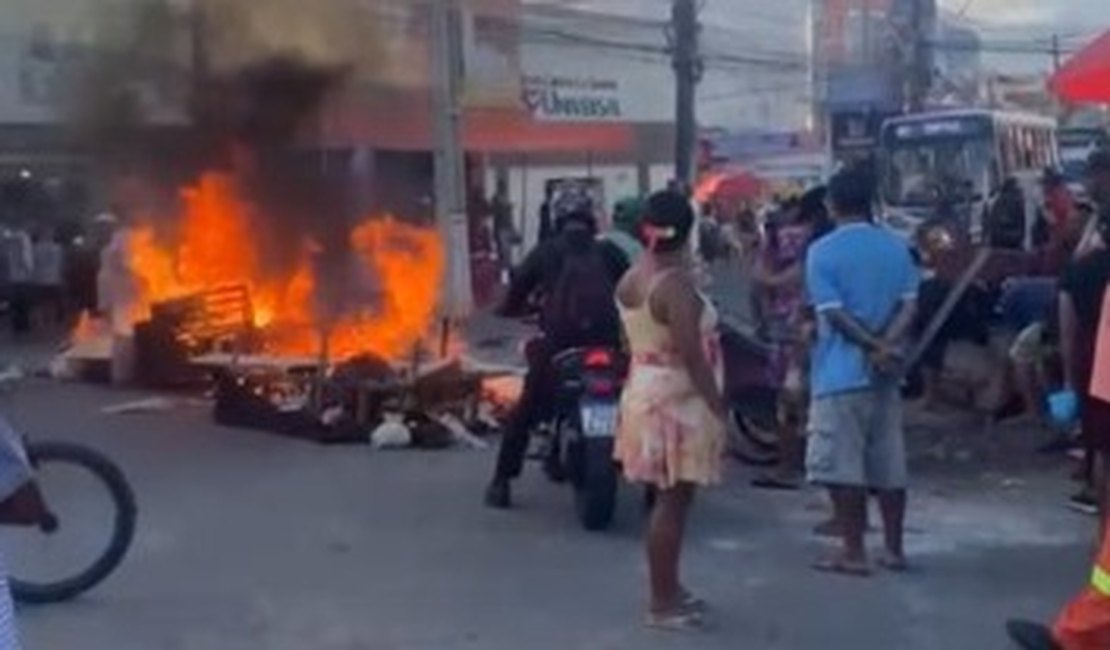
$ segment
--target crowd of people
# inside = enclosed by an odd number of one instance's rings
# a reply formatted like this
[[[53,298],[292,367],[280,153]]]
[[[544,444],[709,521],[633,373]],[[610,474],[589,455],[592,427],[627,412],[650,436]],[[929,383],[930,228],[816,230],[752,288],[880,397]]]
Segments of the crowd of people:
[[[64,320],[66,308],[65,302],[67,274],[65,269],[66,251],[50,228],[42,227],[30,233],[26,230],[18,228],[5,228],[0,231],[0,283],[10,319],[10,330],[17,335],[25,335],[36,329],[48,329],[58,325]]]
[[[908,475],[901,402],[907,393],[923,393],[927,406],[943,400],[947,382],[959,381],[961,365],[1000,364],[983,374],[997,395],[971,403],[997,419],[1021,413],[1062,436],[1046,448],[1077,446],[1085,450],[1086,488],[1075,500],[1098,512],[1110,496],[1110,405],[1088,394],[1103,299],[1110,277],[1110,151],[1090,156],[1087,201],[1078,200],[1053,171],[1043,177],[1044,203],[1035,227],[1019,238],[1010,217],[1018,204],[1012,187],[999,192],[986,215],[985,244],[1012,251],[1000,268],[963,282],[970,253],[943,221],[928,226],[910,243],[886,229],[876,213],[873,175],[847,167],[826,185],[762,209],[696,209],[685,193],[669,190],[619,203],[610,232],[599,233],[596,210],[587,203],[547,205],[550,233],[513,274],[503,315],[517,315],[538,306],[546,342],[529,352],[524,394],[509,426],[485,501],[498,509],[512,506],[511,481],[519,475],[531,430],[549,416],[550,358],[561,350],[584,345],[623,346],[633,360],[622,398],[615,456],[629,481],[650,485],[657,495],[646,534],[650,589],[649,625],[682,630],[701,625],[706,607],[680,580],[679,560],[686,517],[697,489],[720,481],[722,455],[732,439],[745,438],[775,452],[763,461],[775,465],[753,482],[759,488],[793,490],[807,481],[828,490],[834,516],[817,531],[840,538],[838,551],[813,563],[821,571],[867,577],[877,567],[900,572],[908,566],[902,542]],[[774,398],[774,440],[734,433],[746,414],[736,395],[760,382]],[[875,562],[866,548],[867,500],[875,495],[886,534]],[[1047,633],[1047,644],[1026,647],[1080,649],[1110,646],[1070,643]],[[908,359],[911,343],[929,332],[935,333],[918,358]],[[564,295],[577,286],[590,294],[570,301]],[[1069,399],[1076,403],[1071,417],[1058,411]],[[953,309],[942,306],[957,287]],[[1056,635],[1076,634],[1073,611],[1069,629]],[[1027,638],[1036,625],[1016,626]]]

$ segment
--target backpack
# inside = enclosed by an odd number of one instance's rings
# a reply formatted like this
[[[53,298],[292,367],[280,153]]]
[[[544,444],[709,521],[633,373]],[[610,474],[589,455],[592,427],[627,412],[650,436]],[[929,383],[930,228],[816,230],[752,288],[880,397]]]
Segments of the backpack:
[[[584,251],[568,251],[556,281],[545,302],[543,320],[546,334],[558,348],[567,348],[593,344],[610,343],[619,340],[619,320],[615,300],[615,284],[600,245],[593,243]]]

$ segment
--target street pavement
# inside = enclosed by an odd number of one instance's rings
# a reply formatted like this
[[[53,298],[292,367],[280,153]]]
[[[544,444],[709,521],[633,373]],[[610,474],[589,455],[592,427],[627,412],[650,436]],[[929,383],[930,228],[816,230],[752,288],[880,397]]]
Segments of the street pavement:
[[[688,582],[714,605],[714,628],[685,636],[643,630],[644,574],[640,545],[643,520],[637,492],[626,488],[617,528],[608,534],[587,534],[574,525],[567,490],[544,483],[533,470],[517,491],[521,508],[505,514],[480,507],[480,496],[492,459],[491,451],[373,452],[364,447],[325,448],[262,434],[215,427],[203,406],[182,405],[168,412],[124,416],[102,414],[101,407],[138,396],[102,388],[31,381],[9,406],[18,424],[40,438],[68,438],[92,444],[116,458],[132,479],[140,503],[140,528],[135,546],[119,573],[76,603],[20,610],[19,621],[30,650],[108,649],[143,650],[517,650],[789,649],[1006,650],[1001,623],[1010,615],[1046,618],[1083,582],[1091,549],[1092,522],[1062,509],[1068,487],[1059,468],[1016,466],[1013,473],[936,471],[921,480],[912,505],[909,545],[918,569],[909,575],[880,574],[868,581],[816,574],[807,565],[823,547],[808,531],[825,514],[816,494],[768,494],[752,491],[740,473],[698,503],[687,554]]]

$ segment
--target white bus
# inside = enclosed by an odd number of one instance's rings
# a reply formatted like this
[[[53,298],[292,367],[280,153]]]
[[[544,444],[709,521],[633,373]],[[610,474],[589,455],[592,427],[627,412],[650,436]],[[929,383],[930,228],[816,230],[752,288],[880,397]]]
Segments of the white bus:
[[[967,109],[931,112],[891,118],[883,124],[880,141],[880,189],[887,226],[904,236],[912,237],[923,222],[946,211],[963,222],[972,241],[979,241],[983,233],[983,219],[988,201],[1005,179],[1013,177],[1022,185],[1027,203],[1027,233],[1031,232],[1035,215],[1042,194],[1039,181],[1046,167],[1057,167],[1059,162],[1055,121],[1041,116],[987,110]]]

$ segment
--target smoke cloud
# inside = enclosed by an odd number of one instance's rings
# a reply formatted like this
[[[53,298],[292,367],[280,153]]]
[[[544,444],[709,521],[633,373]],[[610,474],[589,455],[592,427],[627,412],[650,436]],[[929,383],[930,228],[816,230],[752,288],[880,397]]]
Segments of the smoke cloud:
[[[383,58],[376,46],[380,16],[353,3],[292,0],[201,0],[187,11],[167,2],[141,2],[111,21],[111,29],[104,29],[93,60],[84,71],[73,122],[88,148],[100,156],[104,167],[120,178],[141,179],[156,189],[149,193],[173,198],[184,185],[204,172],[217,170],[233,174],[252,209],[264,264],[275,276],[293,271],[309,241],[317,253],[321,308],[328,316],[342,310],[345,302],[374,284],[374,278],[353,277],[349,234],[357,216],[343,165],[330,164],[326,154],[308,146],[330,99],[357,84],[377,78]],[[142,205],[137,213],[164,212]],[[164,228],[172,237],[172,222]]]

